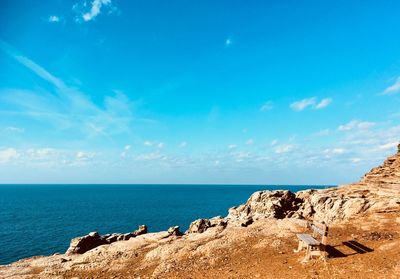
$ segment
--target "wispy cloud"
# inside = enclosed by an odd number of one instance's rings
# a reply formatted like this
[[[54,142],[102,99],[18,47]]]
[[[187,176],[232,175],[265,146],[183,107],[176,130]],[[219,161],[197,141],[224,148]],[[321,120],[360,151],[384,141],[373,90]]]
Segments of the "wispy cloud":
[[[228,37],[225,41],[225,46],[229,47],[230,46],[234,43],[233,42],[232,38]]]
[[[368,129],[372,127],[377,124],[375,122],[361,121],[357,120],[353,120],[345,124],[341,125],[336,129],[339,131],[348,131],[356,129]]]
[[[161,151],[156,151],[154,152],[148,153],[144,153],[137,156],[136,156],[135,160],[140,161],[151,161],[158,160],[156,161],[165,160],[167,159],[167,156],[161,153],[159,152]]]
[[[267,111],[272,110],[273,108],[273,103],[272,101],[268,101],[266,102],[261,106],[260,111],[264,112]]]
[[[400,143],[400,139],[399,137],[399,141],[391,142],[384,144],[380,145],[379,148],[379,149],[388,150],[393,149],[399,145]]]
[[[0,98],[3,103],[7,103],[13,107],[12,113],[49,122],[58,128],[63,129],[74,129],[82,132],[86,135],[91,137],[100,135],[105,136],[110,136],[110,134],[129,132],[131,124],[133,120],[133,103],[121,92],[115,91],[113,96],[105,96],[103,105],[98,105],[93,102],[90,97],[77,89],[69,86],[61,79],[52,74],[43,67],[36,63],[32,60],[20,54],[7,44],[0,40],[0,48],[9,55],[43,80],[54,86],[52,92],[38,88],[34,90],[10,89],[5,89],[1,90]]]
[[[313,98],[303,99],[299,101],[294,102],[290,104],[290,108],[295,111],[301,111],[310,106],[315,106],[316,102],[316,98],[314,96]]]
[[[326,107],[331,104],[332,100],[331,98],[324,98],[326,99],[322,99],[317,105],[316,103],[315,109],[322,109]]]
[[[385,89],[383,93],[385,95],[391,95],[395,94],[400,93],[400,77],[398,77],[394,83],[390,86]]]
[[[275,152],[275,153],[279,154],[283,153],[287,153],[293,150],[294,146],[295,145],[289,144],[282,144],[277,146],[276,145]]]
[[[17,150],[13,148],[8,148],[4,149],[1,149],[0,152],[0,163],[7,163],[13,159],[17,158],[18,156]]]
[[[311,97],[313,98],[308,98],[297,101],[294,102],[290,104],[290,108],[295,111],[301,111],[309,107],[315,109],[321,109],[325,108],[330,104],[332,103],[332,99],[330,98],[325,98],[318,102],[317,98],[315,97]]]
[[[164,142],[160,142],[156,141],[145,140],[143,143],[144,146],[151,147],[158,147],[156,148],[161,149],[165,147],[165,143]]]
[[[106,9],[109,14],[114,12],[118,9],[113,5],[111,0],[93,0],[89,5],[86,1],[74,4],[73,9],[77,15],[75,19],[76,22],[88,22],[94,20],[97,16],[101,14],[102,10]]]

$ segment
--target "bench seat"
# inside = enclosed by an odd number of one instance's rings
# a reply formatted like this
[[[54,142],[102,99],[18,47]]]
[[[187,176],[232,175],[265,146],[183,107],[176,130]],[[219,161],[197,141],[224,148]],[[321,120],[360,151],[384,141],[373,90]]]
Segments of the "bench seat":
[[[320,242],[318,241],[310,235],[308,234],[297,234],[297,238],[298,236],[299,240],[301,240],[308,245],[312,246],[316,246],[320,245]]]

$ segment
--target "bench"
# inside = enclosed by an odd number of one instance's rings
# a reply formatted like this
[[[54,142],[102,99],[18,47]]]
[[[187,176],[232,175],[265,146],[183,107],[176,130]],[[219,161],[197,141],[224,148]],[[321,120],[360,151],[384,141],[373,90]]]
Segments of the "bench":
[[[307,227],[312,230],[312,235],[308,234],[296,234],[299,241],[299,245],[297,250],[294,250],[295,253],[300,252],[304,248],[306,248],[306,255],[302,262],[306,262],[314,256],[319,256],[324,259],[325,259],[327,255],[326,250],[327,238],[328,232],[328,228],[325,223],[319,223],[315,222],[311,223],[307,222]]]

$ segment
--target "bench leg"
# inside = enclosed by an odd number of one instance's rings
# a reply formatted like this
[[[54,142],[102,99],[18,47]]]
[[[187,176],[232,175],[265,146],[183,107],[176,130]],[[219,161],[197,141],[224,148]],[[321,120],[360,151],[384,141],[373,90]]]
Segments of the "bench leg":
[[[303,241],[299,241],[299,244],[297,250],[294,250],[295,254],[296,253],[300,252],[303,248]]]
[[[304,259],[303,258],[302,263],[304,263],[308,262],[311,258],[311,246],[309,245],[307,245],[306,249],[306,253]]]

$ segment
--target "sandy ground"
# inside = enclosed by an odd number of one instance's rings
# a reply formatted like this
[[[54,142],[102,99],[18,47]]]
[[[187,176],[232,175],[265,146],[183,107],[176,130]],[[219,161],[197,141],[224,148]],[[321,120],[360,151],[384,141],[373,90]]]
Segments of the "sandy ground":
[[[314,259],[305,264],[301,262],[304,256],[304,252],[296,254],[292,251],[297,247],[297,240],[295,235],[280,237],[265,237],[260,228],[263,224],[258,224],[243,229],[234,245],[224,246],[216,245],[207,256],[199,257],[193,257],[189,254],[184,258],[169,261],[161,273],[154,272],[158,265],[142,267],[143,254],[128,260],[122,269],[113,272],[111,266],[108,271],[101,270],[81,271],[71,271],[63,274],[63,277],[90,278],[375,278],[400,278],[400,213],[392,213],[390,214],[381,214],[352,220],[330,228],[328,242],[330,255],[328,260]]]

